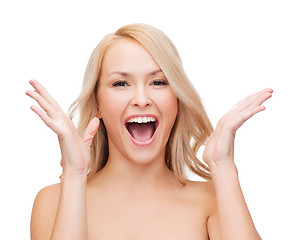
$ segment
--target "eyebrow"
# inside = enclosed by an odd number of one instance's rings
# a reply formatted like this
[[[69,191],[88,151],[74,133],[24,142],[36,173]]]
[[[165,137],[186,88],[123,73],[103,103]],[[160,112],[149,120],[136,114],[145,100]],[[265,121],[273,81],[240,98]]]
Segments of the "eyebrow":
[[[127,72],[117,71],[113,71],[115,72],[111,72],[109,75],[109,76],[115,74],[122,75],[120,76],[126,77],[134,75],[132,74]],[[147,74],[149,76],[154,76],[163,71],[160,69],[156,69],[158,70],[155,70]]]
[[[156,75],[161,72],[162,74],[162,70],[161,69],[157,69],[159,70],[156,70],[152,72],[151,72],[147,75],[152,76]]]

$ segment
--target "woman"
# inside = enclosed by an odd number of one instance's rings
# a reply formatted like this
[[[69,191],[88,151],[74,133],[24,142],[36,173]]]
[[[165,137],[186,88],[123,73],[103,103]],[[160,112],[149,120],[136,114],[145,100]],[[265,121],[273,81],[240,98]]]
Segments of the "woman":
[[[62,154],[63,173],[61,177],[61,183],[42,189],[36,197],[31,217],[31,238],[40,240],[45,239],[210,239],[260,239],[252,221],[241,191],[236,167],[233,160],[233,149],[236,130],[248,119],[265,108],[261,104],[272,96],[272,89],[266,89],[250,96],[238,104],[221,119],[214,132],[197,93],[186,77],[177,50],[168,38],[160,31],[150,26],[139,24],[133,24],[121,28],[114,33],[106,36],[98,45],[92,54],[87,67],[81,94],[71,106],[71,114],[68,118],[43,86],[35,80],[29,81],[35,90],[30,90],[25,93],[36,100],[44,111],[34,105],[30,107],[58,136]],[[205,182],[192,182],[186,179],[185,167],[209,181]],[[198,160],[196,156],[198,149],[207,142],[202,159],[208,166]],[[80,118],[77,132],[71,120],[78,109]]]

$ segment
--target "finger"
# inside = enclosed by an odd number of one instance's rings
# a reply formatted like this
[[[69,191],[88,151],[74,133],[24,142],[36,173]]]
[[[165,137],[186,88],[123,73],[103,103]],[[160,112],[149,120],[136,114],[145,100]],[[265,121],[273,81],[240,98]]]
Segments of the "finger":
[[[231,130],[235,131],[246,121],[256,114],[266,109],[265,108],[265,107],[261,105],[268,99],[272,96],[272,94],[273,90],[270,88],[266,88],[266,89],[251,95],[240,102],[227,114],[226,121],[223,122],[229,122],[230,126],[228,128],[233,129]]]
[[[255,108],[260,105],[272,96],[272,94],[273,90],[271,88],[267,88],[259,92],[253,94],[249,96],[237,104],[235,106],[233,110],[234,110],[238,113],[243,113],[241,114],[245,115],[245,112],[253,111],[253,108]]]
[[[60,128],[52,118],[51,118],[44,112],[38,107],[33,105],[29,108],[34,111],[42,120],[49,128],[57,134],[59,135],[59,133],[63,130],[61,129]]]
[[[100,122],[98,118],[96,117],[94,117],[89,123],[84,132],[82,139],[84,142],[90,146],[92,143],[94,137],[98,129]]]
[[[273,95],[269,92],[266,92],[258,98],[254,103],[243,111],[241,112],[240,117],[241,115],[239,122],[238,120],[237,128],[239,127],[246,121],[252,117],[256,114],[264,110],[265,110],[265,106],[261,105],[264,102],[272,96]]]
[[[258,94],[263,94],[267,92],[272,93],[273,93],[273,89],[271,88],[266,88],[258,92]]]
[[[34,111],[43,121],[47,126],[51,127],[52,123],[52,119],[38,107],[33,105],[33,106],[30,107],[30,109]]]
[[[37,101],[38,103],[43,109],[47,114],[51,113],[52,108],[50,104],[37,92],[36,91],[28,90],[27,92],[26,90],[26,95],[27,95]]]
[[[49,103],[54,104],[56,104],[56,101],[55,100],[43,86],[41,83],[36,80],[33,79],[29,81],[29,82],[42,97],[46,99]]]
[[[268,99],[271,97],[272,97],[272,92],[274,91],[265,91],[259,95],[256,102],[257,105],[261,105],[263,103]]]
[[[257,99],[261,96],[267,93],[268,93],[272,94],[273,90],[271,88],[267,88],[265,89],[264,89],[258,92],[252,94],[247,97],[238,103],[240,106],[240,104],[244,104],[248,105],[252,103],[253,101]]]
[[[246,110],[242,116],[243,123],[244,122],[248,120],[248,119],[252,117],[256,114],[266,109],[265,108],[265,107],[261,105],[257,106],[247,111]]]
[[[242,113],[244,116],[246,112],[247,113],[255,111],[255,113],[257,113],[256,111],[258,107],[259,106],[260,106],[267,100],[271,97],[272,97],[272,92],[270,91],[265,91],[257,94],[255,98],[249,100],[249,103],[244,107],[246,108],[242,109]],[[260,111],[265,110],[260,108],[259,107]]]

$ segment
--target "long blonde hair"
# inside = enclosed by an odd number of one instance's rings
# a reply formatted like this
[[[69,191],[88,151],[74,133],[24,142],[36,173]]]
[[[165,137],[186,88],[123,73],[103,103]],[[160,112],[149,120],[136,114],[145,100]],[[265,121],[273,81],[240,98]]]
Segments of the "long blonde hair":
[[[115,32],[104,37],[94,50],[89,60],[86,70],[80,95],[72,104],[69,109],[70,118],[73,119],[78,109],[80,118],[77,129],[80,135],[82,136],[86,127],[91,119],[97,115],[97,91],[103,58],[107,50],[115,41],[125,38],[135,39],[150,53],[165,75],[171,87],[175,93],[178,99],[178,113],[166,146],[166,163],[168,167],[183,184],[187,180],[186,168],[205,179],[211,179],[209,168],[197,159],[197,153],[200,147],[206,142],[213,130],[213,128],[209,120],[200,98],[197,92],[188,79],[183,69],[181,60],[177,50],[169,38],[161,31],[151,26],[143,24],[131,24],[120,28]],[[93,176],[96,172],[104,167],[107,161],[109,152],[107,132],[101,119],[99,128],[91,146],[91,165],[88,173],[88,177]]]

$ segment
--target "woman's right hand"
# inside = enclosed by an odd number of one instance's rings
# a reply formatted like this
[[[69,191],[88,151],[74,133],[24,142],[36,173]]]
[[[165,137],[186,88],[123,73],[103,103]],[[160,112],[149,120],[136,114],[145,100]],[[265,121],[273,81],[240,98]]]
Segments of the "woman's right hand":
[[[35,90],[27,90],[25,94],[36,100],[42,109],[36,106],[29,107],[42,119],[44,123],[58,135],[62,156],[63,175],[79,175],[86,176],[91,163],[90,150],[91,144],[99,126],[99,120],[96,116],[90,121],[86,129],[82,138],[79,135],[72,121],[63,111],[57,103],[44,87],[36,80],[31,80],[29,81]]]

